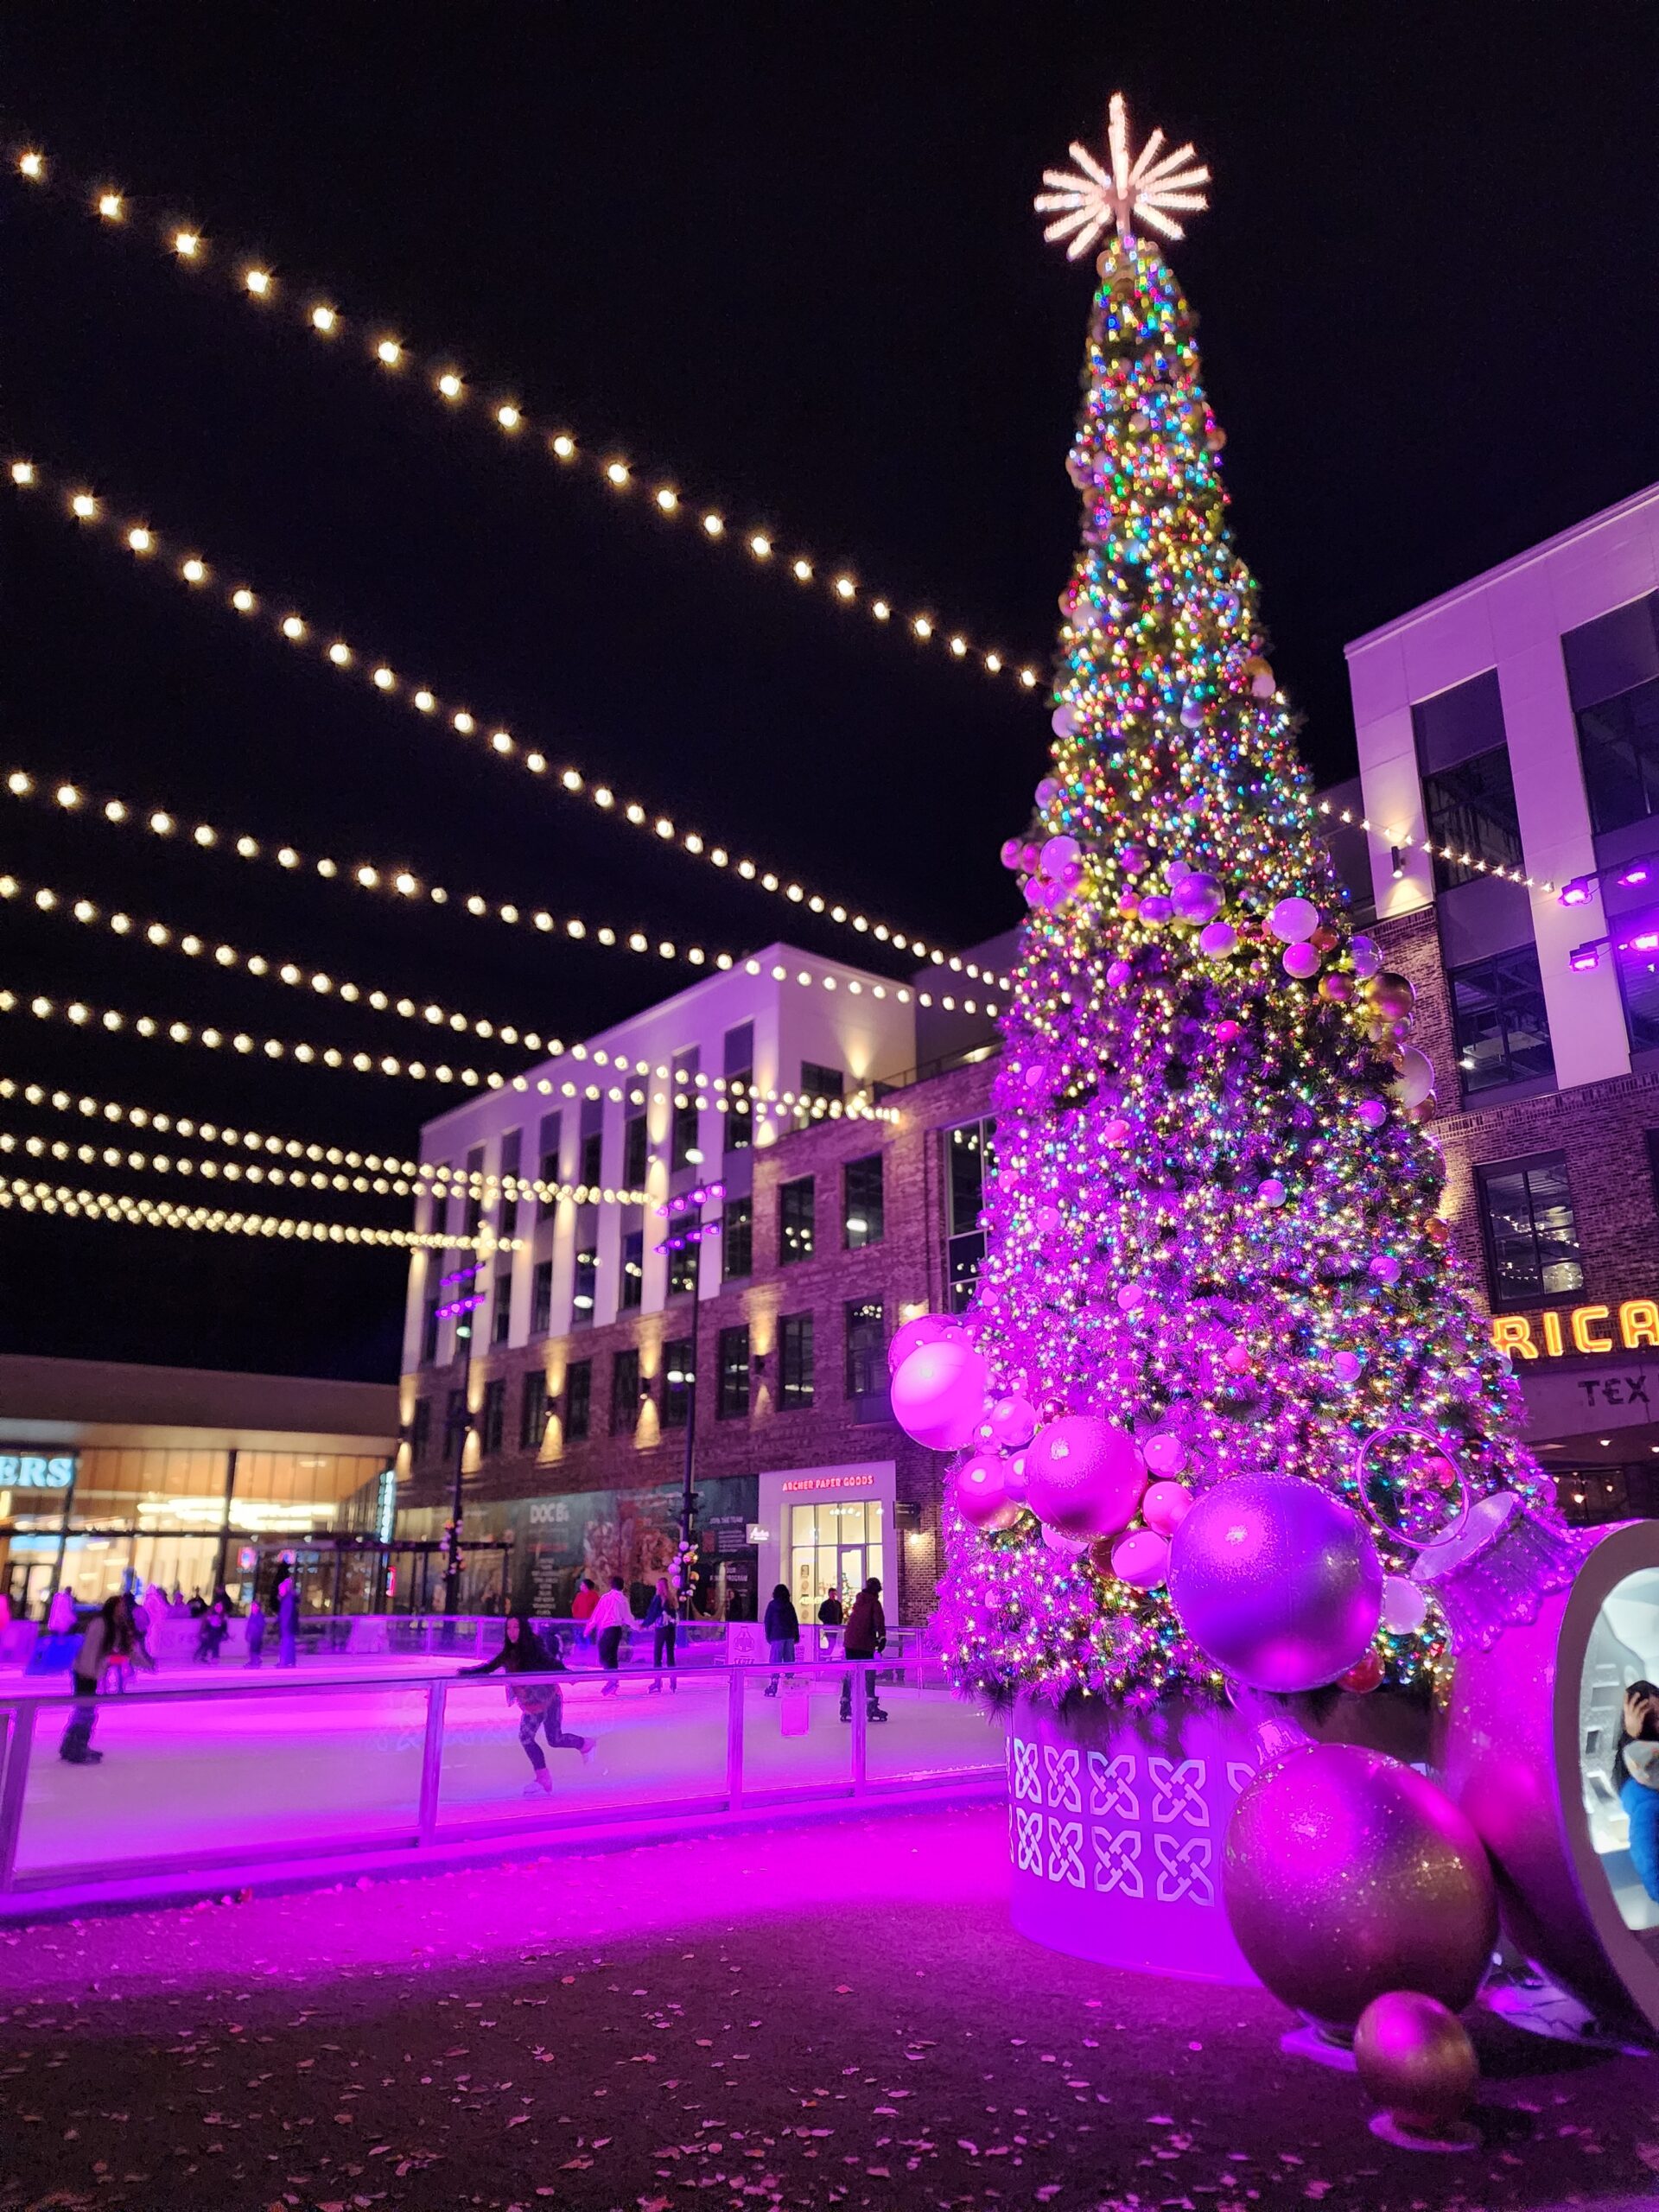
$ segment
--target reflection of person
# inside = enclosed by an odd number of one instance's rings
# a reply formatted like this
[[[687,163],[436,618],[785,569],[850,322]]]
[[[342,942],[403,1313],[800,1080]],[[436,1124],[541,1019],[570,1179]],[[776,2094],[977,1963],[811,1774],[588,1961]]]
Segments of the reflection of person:
[[[459,1669],[462,1675],[479,1675],[503,1669],[510,1677],[506,1686],[508,1700],[520,1708],[519,1739],[532,1768],[532,1778],[524,1792],[527,1796],[551,1791],[552,1783],[537,1735],[543,1733],[550,1747],[575,1749],[587,1760],[595,1750],[595,1740],[564,1732],[563,1722],[563,1689],[557,1682],[515,1679],[564,1671],[564,1662],[556,1635],[544,1645],[526,1613],[515,1612],[507,1618],[503,1645],[489,1661]]]
[[[1619,1737],[1613,1759],[1612,1781],[1629,1819],[1629,1847],[1634,1868],[1649,1896],[1659,1901],[1659,1686],[1639,1680],[1625,1689]]]

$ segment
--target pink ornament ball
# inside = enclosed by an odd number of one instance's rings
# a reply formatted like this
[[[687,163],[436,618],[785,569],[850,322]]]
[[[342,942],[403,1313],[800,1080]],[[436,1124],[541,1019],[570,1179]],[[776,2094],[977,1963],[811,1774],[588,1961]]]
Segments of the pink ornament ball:
[[[1181,1523],[1172,1540],[1169,1593],[1188,1636],[1215,1663],[1250,1688],[1287,1694],[1326,1686],[1359,1659],[1373,1641],[1380,1616],[1382,1572],[1373,1540],[1357,1514],[1314,1484],[1297,1478],[1267,1475],[1234,1478],[1205,1494]]]
[[[1034,1209],[1033,1218],[1035,1225],[1041,1232],[1051,1233],[1059,1226],[1061,1219],[1060,1211],[1054,1205],[1045,1203]]]
[[[1131,1124],[1121,1116],[1111,1116],[1102,1125],[1101,1135],[1103,1141],[1107,1146],[1116,1148],[1128,1142],[1131,1134]]]
[[[1164,1431],[1147,1438],[1143,1446],[1143,1455],[1149,1471],[1154,1475],[1164,1476],[1178,1472],[1186,1462],[1186,1446],[1181,1436],[1173,1431]]]
[[[1352,968],[1356,976],[1362,981],[1368,980],[1381,971],[1382,964],[1382,953],[1373,939],[1363,935],[1355,937],[1350,948]]]
[[[1088,1540],[1067,1536],[1051,1526],[1044,1525],[1041,1530],[1042,1541],[1049,1551],[1068,1560],[1075,1560],[1088,1549]]]
[[[1005,1495],[1011,1503],[1024,1502],[1027,1494],[1025,1453],[1019,1452],[1003,1464]]]
[[[1165,1537],[1171,1537],[1190,1513],[1195,1502],[1192,1493],[1182,1484],[1174,1481],[1163,1480],[1152,1483],[1145,1492],[1141,1503],[1141,1516],[1147,1527]]]
[[[969,1443],[982,1421],[990,1375],[986,1361],[962,1335],[925,1343],[911,1351],[893,1374],[890,1390],[893,1415],[911,1439],[931,1449],[953,1452]]]
[[[1121,1287],[1116,1295],[1116,1301],[1120,1311],[1127,1314],[1140,1311],[1147,1304],[1147,1295],[1145,1286],[1136,1281],[1132,1281]]]
[[[1051,726],[1055,735],[1064,738],[1075,734],[1077,726],[1072,709],[1064,705],[1054,709],[1051,717]]]
[[[1007,1501],[1004,1464],[990,1454],[976,1453],[957,1470],[952,1482],[957,1503],[966,1521],[981,1529],[1000,1514]]]
[[[1077,840],[1070,836],[1058,835],[1047,839],[1042,847],[1041,861],[1043,872],[1052,878],[1058,879],[1064,871],[1079,862],[1081,849]]]
[[[965,1339],[965,1333],[959,1322],[948,1316],[925,1313],[903,1324],[895,1332],[887,1345],[887,1357],[890,1372],[895,1371],[913,1351],[926,1344],[948,1339]]]
[[[1281,957],[1281,963],[1286,972],[1296,981],[1308,981],[1319,973],[1321,963],[1320,955],[1314,946],[1307,943],[1297,943],[1287,946]]]
[[[1233,1019],[1225,1019],[1217,1024],[1215,1034],[1218,1042],[1225,1044],[1234,1041],[1242,1033],[1242,1025]]]
[[[1201,931],[1198,941],[1200,951],[1207,957],[1218,960],[1229,957],[1237,948],[1238,939],[1236,931],[1231,924],[1224,921],[1212,921]]]
[[[1370,1262],[1369,1271],[1374,1280],[1385,1286],[1392,1286],[1399,1281],[1402,1271],[1400,1261],[1391,1254],[1379,1254]]]
[[[1133,1519],[1146,1486],[1146,1474],[1139,1451],[1129,1433],[1096,1416],[1068,1415],[1055,1421],[1040,1432],[1026,1455],[1027,1502],[1042,1522],[1063,1535],[1085,1540],[1115,1535]]]
[[[1285,1184],[1279,1178],[1267,1178],[1259,1185],[1258,1195],[1262,1204],[1272,1208],[1282,1206],[1286,1202],[1287,1194]]]
[[[1139,910],[1141,918],[1148,923],[1160,924],[1172,918],[1175,910],[1173,901],[1166,895],[1160,893],[1152,893],[1141,899]]]
[[[1172,878],[1171,895],[1177,915],[1185,922],[1207,925],[1212,922],[1224,903],[1224,894],[1219,885],[1213,877],[1199,873],[1183,873],[1178,880]]]
[[[1363,1370],[1364,1362],[1359,1354],[1351,1350],[1342,1350],[1334,1354],[1332,1364],[1334,1376],[1340,1382],[1351,1383],[1358,1379]]]
[[[1408,1108],[1420,1105],[1433,1094],[1435,1079],[1433,1065],[1425,1053],[1414,1048],[1408,1048],[1403,1054],[1398,1082],[1402,1100]]]
[[[1248,1374],[1252,1369],[1253,1357],[1249,1346],[1235,1340],[1227,1346],[1223,1355],[1223,1366],[1230,1373],[1236,1375]]]
[[[1388,1118],[1388,1106],[1384,1100],[1375,1097],[1368,1097],[1361,1101],[1356,1110],[1358,1120],[1368,1130],[1376,1131],[1383,1127]]]
[[[1004,842],[1000,850],[1001,861],[1005,868],[1012,870],[1019,868],[1021,865],[1023,848],[1019,839],[1011,837]]]
[[[1278,900],[1268,916],[1268,926],[1274,935],[1287,944],[1296,944],[1310,938],[1319,925],[1319,909],[1311,901],[1296,896]]]
[[[1052,778],[1045,778],[1036,786],[1034,795],[1035,803],[1039,809],[1046,809],[1058,797],[1060,787],[1057,780]]]
[[[1147,1528],[1131,1531],[1118,1539],[1110,1552],[1112,1571],[1117,1579],[1138,1589],[1151,1589],[1166,1580],[1171,1546],[1166,1537]]]
[[[1119,988],[1130,980],[1133,971],[1130,963],[1119,959],[1109,963],[1107,969],[1106,979],[1109,985],[1115,988]]]
[[[1014,1394],[998,1400],[991,1409],[987,1423],[993,1439],[999,1446],[1016,1448],[1027,1443],[1035,1433],[1037,1420],[1034,1409],[1024,1396]]]
[[[1131,844],[1124,848],[1120,856],[1122,867],[1126,874],[1135,874],[1144,872],[1150,864],[1150,857],[1144,848]]]
[[[1413,1635],[1422,1628],[1427,1618],[1427,1599],[1422,1588],[1407,1576],[1392,1574],[1384,1578],[1382,1603],[1382,1625],[1395,1635]]]

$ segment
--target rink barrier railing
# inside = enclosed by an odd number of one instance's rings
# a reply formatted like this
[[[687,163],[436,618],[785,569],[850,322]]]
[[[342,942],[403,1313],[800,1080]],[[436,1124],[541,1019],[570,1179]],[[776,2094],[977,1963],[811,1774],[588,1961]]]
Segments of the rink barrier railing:
[[[99,1717],[208,1700],[224,1710],[251,1699],[359,1697],[368,1691],[425,1694],[417,1798],[409,1823],[337,1824],[327,1834],[116,1859],[18,1867],[18,1851],[35,1762],[59,1756],[53,1719],[67,1722],[75,1700],[69,1691],[0,1698],[0,1898],[136,1885],[164,1888],[170,1880],[279,1861],[302,1872],[309,1865],[357,1854],[410,1852],[415,1866],[423,1850],[496,1840],[548,1844],[566,1835],[686,1824],[715,1824],[744,1813],[874,1801],[982,1794],[1006,1779],[1001,1735],[987,1726],[987,1757],[953,1764],[921,1755],[899,1770],[872,1773],[866,1688],[937,1693],[936,1711],[957,1708],[936,1654],[897,1656],[889,1649],[870,1660],[700,1666],[690,1678],[696,1688],[725,1681],[724,1787],[685,1796],[573,1808],[552,1795],[509,1819],[486,1811],[441,1818],[447,1719],[459,1675],[409,1675],[364,1682],[264,1674],[239,1687],[233,1701],[211,1685],[99,1696]],[[776,1674],[787,1682],[835,1688],[854,1675],[846,1777],[756,1788],[746,1776],[748,1688]],[[572,1671],[513,1676],[514,1682],[573,1688]],[[647,1664],[605,1679],[626,1684],[656,1672]],[[676,1699],[664,1696],[657,1714],[665,1726],[675,1714]],[[94,1816],[121,1818],[119,1801],[94,1808]],[[480,1677],[480,1688],[500,1690],[505,1676]],[[595,1686],[586,1669],[573,1679],[584,1690]],[[145,1772],[146,1788],[166,1781]]]

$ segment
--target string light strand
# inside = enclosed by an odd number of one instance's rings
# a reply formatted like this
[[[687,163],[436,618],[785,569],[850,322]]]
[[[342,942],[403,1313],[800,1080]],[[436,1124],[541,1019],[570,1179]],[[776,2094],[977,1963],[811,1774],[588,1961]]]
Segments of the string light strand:
[[[75,1188],[20,1177],[0,1180],[0,1206],[101,1221],[193,1231],[271,1237],[296,1241],[428,1250],[467,1249],[487,1253],[518,1250],[523,1240],[498,1240],[486,1234],[471,1236],[289,1218],[134,1196],[130,1193]]]

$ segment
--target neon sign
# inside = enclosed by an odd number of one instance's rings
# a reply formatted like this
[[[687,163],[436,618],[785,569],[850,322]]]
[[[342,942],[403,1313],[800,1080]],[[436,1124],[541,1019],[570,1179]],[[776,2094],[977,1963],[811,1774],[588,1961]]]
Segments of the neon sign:
[[[1494,1348],[1516,1358],[1557,1357],[1570,1353],[1605,1353],[1618,1350],[1659,1349],[1659,1300],[1645,1298],[1624,1300],[1615,1309],[1605,1304],[1587,1304],[1567,1309],[1547,1309],[1538,1318],[1538,1341],[1535,1339],[1533,1319],[1523,1315],[1493,1316],[1491,1325]]]
[[[73,1486],[78,1464],[78,1454],[48,1456],[28,1453],[0,1452],[0,1488],[67,1490]]]

